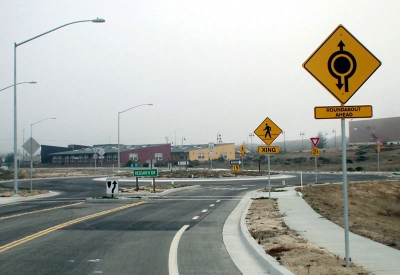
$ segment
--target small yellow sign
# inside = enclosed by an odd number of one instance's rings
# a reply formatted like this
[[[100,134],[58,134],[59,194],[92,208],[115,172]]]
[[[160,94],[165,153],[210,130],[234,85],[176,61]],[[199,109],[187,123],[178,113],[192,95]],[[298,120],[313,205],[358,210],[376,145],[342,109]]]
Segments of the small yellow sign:
[[[305,69],[329,91],[336,99],[345,104],[380,66],[381,62],[370,52],[349,32],[340,24],[333,32],[318,48],[303,64],[303,68]]]
[[[232,172],[234,172],[235,173],[240,171],[240,166],[238,165],[233,165],[232,168]]]
[[[323,106],[314,108],[314,117],[317,119],[336,119],[351,118],[349,119],[356,118],[372,118],[372,105],[361,105],[359,106]]]
[[[319,156],[320,154],[320,149],[315,147],[311,149],[311,155],[314,156]]]
[[[258,153],[261,154],[279,154],[280,152],[280,147],[278,146],[258,146]]]
[[[244,145],[242,145],[239,147],[239,151],[243,153],[245,153],[247,149]]]
[[[254,132],[262,141],[268,145],[272,144],[272,143],[282,132],[282,131],[272,120],[267,117],[256,129]]]
[[[381,153],[381,148],[378,144],[377,149],[378,154],[380,151]]]

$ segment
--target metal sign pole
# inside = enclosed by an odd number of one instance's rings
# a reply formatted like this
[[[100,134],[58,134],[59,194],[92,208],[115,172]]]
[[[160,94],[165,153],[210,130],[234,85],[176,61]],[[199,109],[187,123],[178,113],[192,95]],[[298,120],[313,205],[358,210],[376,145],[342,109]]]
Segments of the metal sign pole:
[[[346,267],[350,267],[350,263],[349,258],[350,260],[349,245],[349,231],[348,210],[348,203],[347,182],[347,175],[346,154],[346,138],[345,123],[345,119],[341,119],[342,142],[342,162],[343,184],[343,189],[344,211],[344,216],[345,238],[345,247],[346,263]]]
[[[315,155],[314,159],[315,157],[315,183],[318,183],[317,176],[317,158]]]
[[[270,182],[271,184],[270,177],[270,154],[266,155],[268,156],[268,181],[269,195],[269,199],[271,203],[271,186]]]

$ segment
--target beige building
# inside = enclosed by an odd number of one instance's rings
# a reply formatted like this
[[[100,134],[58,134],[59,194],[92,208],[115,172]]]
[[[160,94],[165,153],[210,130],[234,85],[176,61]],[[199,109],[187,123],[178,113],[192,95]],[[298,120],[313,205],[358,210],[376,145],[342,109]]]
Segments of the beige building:
[[[222,157],[227,160],[235,159],[235,143],[217,143],[213,144],[214,148],[212,150],[212,156],[210,156],[210,151],[209,144],[189,145],[171,146],[171,160],[184,161],[186,160],[191,161],[197,160],[200,161],[209,161],[210,159],[214,160]]]

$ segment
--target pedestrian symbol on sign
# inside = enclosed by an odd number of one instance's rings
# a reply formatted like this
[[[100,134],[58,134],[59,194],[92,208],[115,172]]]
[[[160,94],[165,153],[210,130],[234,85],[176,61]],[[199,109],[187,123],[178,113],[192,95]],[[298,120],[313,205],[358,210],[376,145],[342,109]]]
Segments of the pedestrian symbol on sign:
[[[266,131],[265,134],[264,138],[267,138],[268,135],[271,139],[271,132],[270,134],[271,128],[268,124],[269,123],[264,124],[266,125],[263,131]]]

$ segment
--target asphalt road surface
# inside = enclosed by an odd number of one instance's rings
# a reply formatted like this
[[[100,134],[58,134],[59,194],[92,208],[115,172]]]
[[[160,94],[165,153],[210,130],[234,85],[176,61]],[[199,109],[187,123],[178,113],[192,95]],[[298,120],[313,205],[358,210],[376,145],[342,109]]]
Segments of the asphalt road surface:
[[[128,204],[86,202],[85,198],[105,195],[105,181],[94,181],[90,178],[57,179],[34,180],[34,187],[59,192],[56,196],[15,203],[7,205],[0,205],[0,274],[164,274],[241,274],[226,251],[222,238],[222,230],[225,220],[245,194],[250,191],[268,186],[268,180],[247,179],[243,180],[212,180],[191,182],[199,187],[180,191],[164,196],[153,197],[148,200],[138,200]],[[299,174],[287,173],[294,177],[282,179],[271,178],[271,186],[281,185],[283,179],[287,185],[300,184]],[[341,174],[318,174],[318,182],[341,182]],[[379,175],[349,174],[348,181],[370,180],[383,178]],[[315,174],[303,174],[303,185],[315,181]],[[135,181],[130,182],[120,182],[120,186],[129,187],[135,186]],[[18,186],[29,189],[30,181],[21,181]],[[0,187],[12,187],[12,183],[1,183]]]

